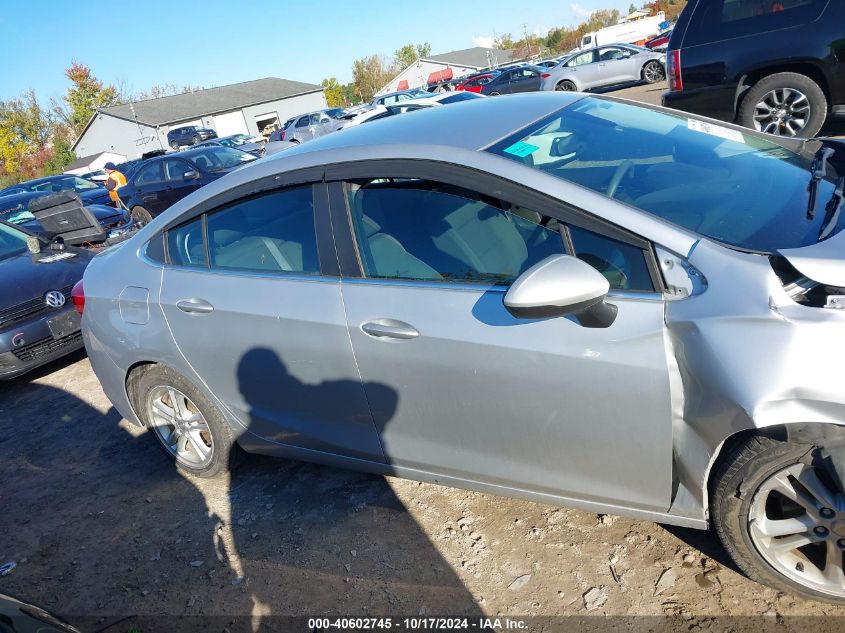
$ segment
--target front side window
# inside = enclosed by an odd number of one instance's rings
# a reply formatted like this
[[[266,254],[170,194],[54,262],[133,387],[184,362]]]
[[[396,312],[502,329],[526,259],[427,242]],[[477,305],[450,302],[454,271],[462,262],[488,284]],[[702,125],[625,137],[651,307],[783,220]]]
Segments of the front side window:
[[[318,274],[319,270],[311,185],[277,191],[252,197],[232,204],[208,215],[207,222],[210,262],[211,268],[269,272],[290,272]]]
[[[162,161],[157,162],[145,167],[139,171],[135,183],[137,185],[141,185],[160,182],[164,180],[163,176]]]
[[[487,148],[490,152],[612,197],[698,234],[744,249],[770,253],[780,249],[797,248],[818,242],[826,221],[825,207],[834,194],[833,174],[820,181],[813,220],[807,220],[807,186],[810,179],[810,157],[798,154],[759,135],[674,113],[660,112],[643,106],[592,97],[585,98]],[[833,228],[833,234],[845,228],[845,213]]]
[[[574,226],[570,225],[568,229],[576,256],[596,269],[609,281],[611,289],[631,291],[654,292],[654,286],[646,259],[645,251],[633,245]]]
[[[608,61],[625,59],[631,55],[632,51],[617,47],[608,47],[610,48],[601,49],[599,56],[601,61]]]
[[[184,180],[184,174],[193,170],[194,169],[189,163],[179,160],[170,159],[163,162],[164,166],[165,177],[167,181],[180,181]]]
[[[453,282],[480,282],[509,283],[529,267],[551,254],[566,252],[557,222],[536,212],[491,199],[463,189],[421,180],[383,180],[358,181],[349,185],[349,202],[364,271],[368,277]]]
[[[297,122],[295,127],[297,128],[301,128],[308,127],[310,123],[310,116],[302,116]]]

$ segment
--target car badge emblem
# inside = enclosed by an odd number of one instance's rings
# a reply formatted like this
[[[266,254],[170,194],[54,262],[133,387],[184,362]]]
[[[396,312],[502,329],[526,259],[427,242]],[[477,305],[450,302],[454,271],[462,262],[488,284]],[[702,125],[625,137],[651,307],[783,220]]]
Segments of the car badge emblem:
[[[66,301],[64,294],[58,291],[53,290],[46,293],[45,298],[45,302],[48,307],[55,308],[60,308],[65,305]]]

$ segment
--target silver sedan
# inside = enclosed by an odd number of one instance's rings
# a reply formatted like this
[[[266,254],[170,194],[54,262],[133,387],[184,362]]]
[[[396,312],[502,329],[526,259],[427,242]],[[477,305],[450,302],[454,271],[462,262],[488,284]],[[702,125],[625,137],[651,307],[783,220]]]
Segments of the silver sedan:
[[[233,468],[246,451],[276,455],[695,528],[714,527],[739,567],[753,579],[810,598],[845,603],[845,396],[840,368],[845,352],[845,220],[837,174],[845,173],[842,143],[803,145],[701,118],[605,97],[538,93],[469,102],[379,121],[319,139],[237,170],[178,202],[122,245],[94,257],[78,290],[86,348],[105,392],[126,420],[144,427],[185,473],[209,478]]]
[[[615,44],[581,51],[564,58],[545,75],[541,86],[541,90],[574,91],[583,91],[613,85],[638,81],[653,83],[665,80],[665,54],[626,44]]]

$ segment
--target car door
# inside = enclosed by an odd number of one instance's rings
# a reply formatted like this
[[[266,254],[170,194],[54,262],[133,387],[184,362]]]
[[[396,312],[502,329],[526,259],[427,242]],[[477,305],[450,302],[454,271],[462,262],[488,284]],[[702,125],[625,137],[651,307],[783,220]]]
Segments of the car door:
[[[568,79],[574,81],[580,90],[586,90],[598,84],[598,79],[599,69],[595,50],[590,50],[579,54],[567,61],[563,67],[564,71],[558,74],[557,81]]]
[[[510,91],[510,84],[512,71],[505,71],[482,87],[482,92],[489,95],[502,94],[508,94]]]
[[[200,175],[195,165],[186,160],[170,158],[163,161],[163,166],[165,182],[164,189],[160,194],[167,208],[201,187],[202,182],[199,177]]]
[[[135,194],[130,199],[129,205],[139,205],[146,209],[152,216],[157,215],[169,206],[165,192],[165,181],[162,160],[154,160],[140,169],[133,180]]]
[[[311,139],[310,126],[310,115],[304,115],[297,120],[293,129],[293,138],[301,143]]]
[[[522,68],[514,71],[510,82],[510,92],[515,93],[539,91],[541,82],[541,73],[533,69],[527,68]]]
[[[564,225],[561,203],[525,194],[495,177],[416,165],[359,171],[343,185],[333,185],[332,211],[335,217],[350,213],[350,220],[336,219],[333,225],[353,228],[362,274],[351,265],[345,273],[342,290],[351,340],[387,461],[398,469],[430,473],[438,482],[450,477],[513,490],[527,490],[590,502],[665,512],[670,502],[672,476],[672,412],[665,345],[662,295],[657,291],[650,245],[617,229],[601,234],[581,215]],[[554,253],[575,253],[604,273],[613,288],[610,302],[618,308],[617,320],[608,328],[585,328],[572,318],[517,319],[502,304],[509,283],[532,264]],[[385,392],[398,398],[382,404],[378,397]],[[500,200],[483,195],[495,191]]]
[[[628,81],[631,51],[617,46],[607,46],[598,49],[598,54],[599,82],[595,85],[611,85]]]
[[[312,184],[303,184],[250,195],[212,209],[167,231],[169,265],[163,271],[160,303],[179,350],[207,388],[251,434],[282,445],[382,462],[383,456],[355,363],[348,335],[330,232],[316,235]],[[390,400],[390,393],[378,396]],[[318,223],[328,229],[328,221]]]

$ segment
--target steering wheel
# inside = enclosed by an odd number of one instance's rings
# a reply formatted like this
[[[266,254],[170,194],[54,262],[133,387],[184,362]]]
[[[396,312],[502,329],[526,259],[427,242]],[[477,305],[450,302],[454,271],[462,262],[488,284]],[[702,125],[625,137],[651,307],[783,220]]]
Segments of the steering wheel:
[[[610,198],[614,198],[620,184],[623,179],[627,174],[627,173],[633,169],[634,163],[630,160],[626,159],[619,165],[611,178],[606,194]]]

